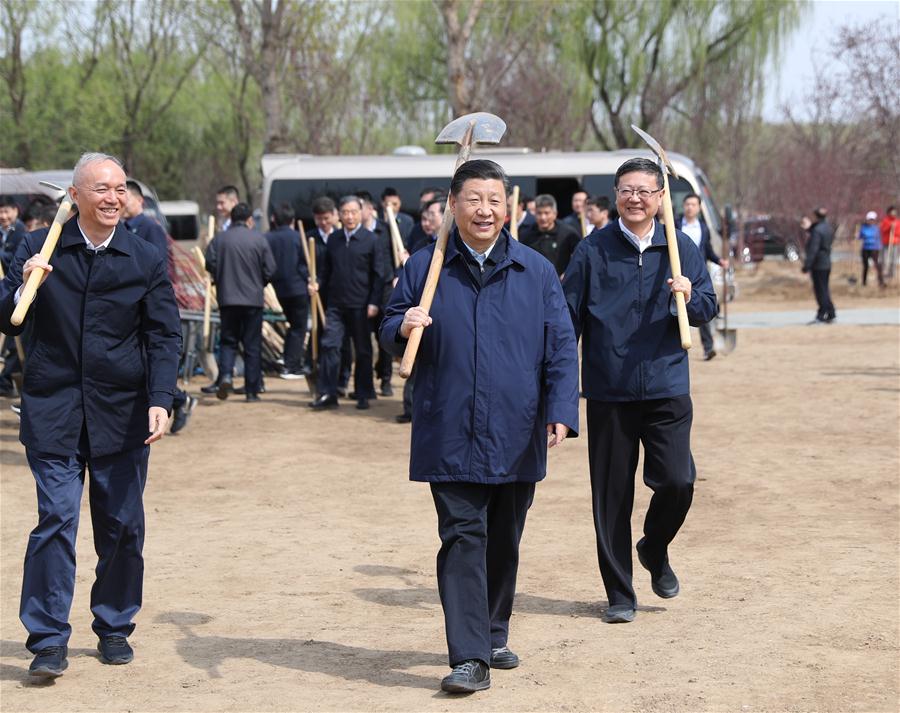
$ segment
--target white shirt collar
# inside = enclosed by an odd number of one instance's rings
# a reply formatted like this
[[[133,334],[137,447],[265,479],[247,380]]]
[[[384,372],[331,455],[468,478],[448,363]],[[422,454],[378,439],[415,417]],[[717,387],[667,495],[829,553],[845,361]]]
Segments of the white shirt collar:
[[[483,253],[479,253],[467,244],[461,238],[461,241],[465,247],[478,263],[483,266],[484,262],[489,256],[493,248],[497,242],[497,238]]]
[[[80,224],[80,219],[76,219],[76,223],[88,249],[96,252],[107,248],[108,247],[115,232],[115,227],[111,232],[107,238],[99,245],[95,246],[85,234]]]
[[[656,229],[656,224],[655,217],[652,221],[648,233],[642,237],[638,236],[626,227],[621,218],[618,219],[619,226],[625,235],[634,243],[641,253],[647,248],[649,247]]]

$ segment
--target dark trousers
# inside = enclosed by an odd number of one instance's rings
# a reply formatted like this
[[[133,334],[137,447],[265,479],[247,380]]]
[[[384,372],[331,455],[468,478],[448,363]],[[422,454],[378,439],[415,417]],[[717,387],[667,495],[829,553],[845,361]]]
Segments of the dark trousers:
[[[225,306],[220,308],[220,379],[224,376],[232,376],[238,344],[243,347],[244,361],[245,393],[250,394],[258,394],[261,389],[262,378],[261,363],[263,309],[259,307],[239,306]]]
[[[350,333],[346,331],[342,342],[340,356],[339,384],[340,388],[346,388],[349,382],[350,377],[353,364],[354,351],[353,346],[353,341]]]
[[[329,307],[326,311],[327,326],[322,341],[322,350],[320,357],[319,392],[324,395],[337,396],[341,365],[341,348],[347,334],[352,340],[356,357],[354,376],[354,384],[357,398],[375,398],[372,362],[372,347],[367,308],[363,306],[350,308],[340,307]]]
[[[863,249],[861,253],[862,263],[862,285],[865,286],[867,282],[869,263],[870,258],[874,264],[876,270],[879,286],[884,286],[884,280],[880,258],[881,250],[867,250]]]
[[[693,406],[689,395],[670,398],[630,402],[607,402],[588,400],[587,411],[589,461],[594,521],[600,570],[610,605],[630,605],[634,607],[637,603],[632,583],[632,551],[631,518],[634,496],[634,482],[640,443],[644,446],[644,483],[654,491],[644,522],[645,545],[643,551],[652,562],[662,563],[667,555],[667,548],[683,523],[691,504],[696,470],[689,448]]]
[[[835,318],[835,307],[831,300],[829,285],[830,273],[830,268],[823,270],[812,270],[811,275],[814,292],[818,307],[816,317],[821,320],[830,320]]]
[[[11,388],[13,384],[12,374],[22,371],[19,360],[14,337],[8,336],[2,340],[4,353],[4,365],[2,371],[0,371],[0,388]]]
[[[381,346],[380,341],[378,343],[378,353],[375,365],[375,373],[382,385],[389,385],[391,381],[393,370],[393,358],[391,354]],[[370,320],[371,330],[377,339],[378,329],[384,316],[383,310],[379,310],[378,315]]]
[[[310,301],[308,296],[303,295],[278,299],[288,323],[288,327],[284,342],[284,354],[283,354],[285,370],[292,373],[299,373],[303,372],[304,349]]]
[[[703,349],[705,355],[710,353],[714,348],[714,344],[711,326],[715,320],[699,325],[700,336]]]
[[[467,660],[478,659],[489,665],[491,649],[506,646],[515,591],[519,546],[527,513],[534,496],[535,483],[512,483],[500,485],[484,485],[464,483],[432,483],[431,490],[438,517],[438,528],[442,545],[437,557],[437,574],[440,596],[444,613],[450,666]]]
[[[403,391],[403,413],[410,416],[412,415],[413,401],[413,394],[415,386],[416,368],[414,366],[407,380],[405,381]]]
[[[28,450],[27,458],[37,484],[38,524],[30,534],[25,559],[20,610],[20,618],[28,632],[27,648],[35,653],[44,647],[66,645],[72,631],[68,621],[74,591],[76,562],[75,545],[86,467],[90,472],[89,495],[94,544],[98,557],[95,582],[91,591],[91,610],[94,615],[93,630],[99,636],[130,635],[134,628],[132,621],[142,604],[144,520],[142,497],[147,475],[149,447],[142,447],[109,456],[93,458],[85,455],[87,448],[72,456],[51,455]]]

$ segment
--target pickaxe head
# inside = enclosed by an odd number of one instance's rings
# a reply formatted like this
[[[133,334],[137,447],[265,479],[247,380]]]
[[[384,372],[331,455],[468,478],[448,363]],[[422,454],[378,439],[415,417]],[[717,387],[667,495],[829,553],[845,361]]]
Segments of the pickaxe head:
[[[679,177],[659,142],[643,130],[632,124],[631,128],[648,144],[651,149],[658,157],[662,168],[667,171],[675,178]]]
[[[48,181],[42,180],[38,182],[41,185],[49,188],[53,190],[58,191],[56,198],[58,200],[66,195],[66,190],[58,185]]]
[[[506,130],[506,123],[498,116],[485,112],[477,112],[458,117],[445,126],[436,139],[435,144],[458,144],[463,145],[466,141],[466,135],[471,130],[472,134],[470,144],[496,144],[500,142]]]

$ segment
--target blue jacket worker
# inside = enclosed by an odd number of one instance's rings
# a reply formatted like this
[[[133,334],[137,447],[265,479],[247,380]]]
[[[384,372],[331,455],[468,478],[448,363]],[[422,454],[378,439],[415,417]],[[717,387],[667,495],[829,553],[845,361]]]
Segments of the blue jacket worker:
[[[322,352],[319,367],[319,396],[308,405],[316,411],[337,407],[341,365],[341,351],[346,334],[351,336],[356,357],[354,375],[357,409],[364,410],[369,408],[369,400],[377,397],[374,390],[372,337],[369,320],[377,315],[381,303],[384,278],[383,251],[374,234],[361,226],[363,200],[353,194],[340,199],[338,206],[342,227],[328,236],[323,268],[316,285],[310,284],[310,292],[320,290],[325,302],[326,324],[322,341]]]
[[[142,495],[147,475],[149,445],[163,436],[172,404],[181,347],[179,314],[163,254],[119,223],[126,197],[125,175],[118,159],[101,153],[84,154],[75,166],[70,195],[79,208],[78,217],[67,221],[49,265],[38,254],[47,232],[29,234],[19,246],[6,279],[0,285],[0,331],[12,335],[22,333],[26,356],[20,434],[37,485],[38,524],[29,537],[24,566],[20,618],[29,634],[26,645],[36,655],[29,670],[34,677],[57,677],[67,668],[67,644],[71,631],[68,621],[75,581],[75,545],[85,470],[90,470],[90,509],[98,563],[90,600],[102,663],[127,664],[134,656],[127,639],[135,627],[132,621],[142,604],[144,520]],[[48,271],[22,326],[13,326],[10,321],[24,281],[38,267]]]
[[[672,292],[684,293],[690,323],[695,326],[711,321],[716,312],[716,297],[702,256],[688,236],[676,231],[683,275],[672,281],[665,231],[654,219],[662,202],[663,176],[657,164],[647,159],[631,159],[622,164],[615,174],[616,203],[620,218],[586,238],[574,252],[562,283],[576,332],[582,339],[582,390],[587,402],[589,464],[599,565],[608,598],[607,623],[632,622],[638,604],[632,582],[631,519],[639,444],[644,446],[644,482],[654,491],[644,525],[644,537],[636,544],[640,563],[650,571],[652,590],[660,597],[674,597],[680,585],[669,563],[668,548],[687,515],[692,498],[695,469],[690,449],[691,409],[688,355],[681,347]]]
[[[410,479],[430,483],[442,544],[437,559],[437,574],[452,672],[441,683],[446,692],[470,692],[490,687],[490,668],[515,668],[520,659],[506,646],[515,590],[519,543],[536,484],[546,476],[547,449],[578,433],[578,385],[576,340],[554,265],[536,252],[511,238],[503,227],[507,205],[508,179],[500,166],[489,160],[474,160],[463,164],[452,178],[450,204],[457,228],[451,233],[430,315],[418,306],[435,246],[418,251],[407,260],[379,331],[382,345],[401,356],[412,328],[425,327],[417,359],[413,398]]]
[[[269,218],[272,229],[265,236],[275,260],[276,270],[271,282],[288,324],[284,345],[284,367],[279,377],[286,379],[301,379],[309,373],[304,364],[304,349],[310,300],[308,295],[309,271],[299,233],[292,228],[295,220],[295,211],[290,203],[281,203],[272,210]]]
[[[683,200],[683,213],[675,222],[675,227],[687,235],[699,250],[704,260],[710,262],[727,269],[729,263],[727,259],[720,258],[712,247],[710,229],[701,216],[701,197],[695,193],[688,193]],[[712,360],[716,355],[712,332],[711,323],[698,325],[704,352],[704,360]]]

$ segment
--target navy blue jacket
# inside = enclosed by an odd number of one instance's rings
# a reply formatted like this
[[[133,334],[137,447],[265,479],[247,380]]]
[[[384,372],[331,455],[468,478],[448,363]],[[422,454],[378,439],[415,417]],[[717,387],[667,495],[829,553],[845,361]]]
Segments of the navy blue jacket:
[[[395,215],[399,232],[401,237],[401,241],[405,244],[408,236],[417,222],[410,215],[402,211],[401,211]],[[385,213],[383,220],[386,223],[386,215]]]
[[[714,262],[717,266],[720,262],[720,258],[715,252],[711,244],[711,235],[707,224],[702,220],[700,220],[701,232],[701,241],[698,247],[702,257],[707,261]],[[675,219],[675,227],[680,230],[684,221],[683,215]]]
[[[19,244],[21,243],[27,233],[23,222],[17,219],[7,234],[5,239],[0,238],[0,265],[5,273],[8,270]]]
[[[325,304],[329,307],[356,308],[382,304],[382,291],[384,280],[383,249],[374,234],[360,226],[348,242],[345,229],[337,229],[330,234],[327,244],[321,273],[318,275],[320,288]]]
[[[50,264],[55,268],[40,288],[22,326],[13,327],[10,321],[14,307],[14,295],[22,280],[22,264],[42,247],[47,230],[30,234],[20,244],[7,277],[0,285],[0,331],[9,335],[22,334],[26,354],[22,400],[20,439],[29,450],[69,456],[76,452],[83,427],[86,427],[92,457],[110,455],[142,446],[148,432],[148,407],[156,406],[171,410],[182,342],[179,314],[164,255],[119,223],[108,248],[96,254],[87,249],[75,218],[66,222]]]
[[[480,287],[457,247],[455,229],[448,242],[444,265],[430,312],[434,323],[425,329],[417,358],[413,399],[410,477],[414,481],[492,483],[537,482],[546,476],[547,423],[564,423],[576,437],[578,428],[578,362],[576,341],[555,267],[539,254],[511,238],[505,230],[506,253]],[[433,245],[412,255],[402,270],[379,331],[380,344],[399,357],[407,344],[398,332],[406,310],[418,304],[434,249]]]
[[[168,261],[168,238],[163,228],[154,220],[145,214],[141,213],[126,221],[125,224],[128,229],[143,239],[155,246]]]
[[[275,272],[270,281],[279,300],[303,296],[308,296],[309,271],[305,256],[300,244],[300,234],[288,226],[282,226],[269,231],[265,236],[268,242],[275,260],[276,266]]]
[[[685,395],[690,391],[688,356],[680,344],[674,299],[666,280],[672,278],[664,228],[658,221],[650,245],[642,254],[615,221],[582,240],[572,257],[562,283],[576,332],[582,339],[582,391],[585,398],[603,401],[640,401]],[[717,311],[715,294],[703,259],[691,239],[682,232],[676,231],[682,272],[692,283],[692,296],[686,307],[690,324],[699,326],[713,320]]]

